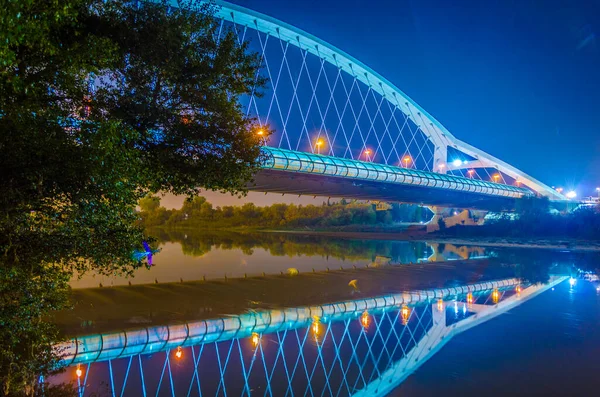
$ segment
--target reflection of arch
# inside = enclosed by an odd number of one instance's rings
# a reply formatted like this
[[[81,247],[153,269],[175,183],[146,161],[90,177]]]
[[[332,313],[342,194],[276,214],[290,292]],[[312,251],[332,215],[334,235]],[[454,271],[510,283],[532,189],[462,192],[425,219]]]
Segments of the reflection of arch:
[[[355,58],[326,42],[312,35],[279,20],[246,8],[221,1],[216,1],[219,6],[216,16],[226,21],[234,23],[245,29],[253,29],[268,36],[277,38],[284,42],[311,54],[351,76],[379,95],[404,114],[406,118],[411,120],[433,146],[433,164],[430,170],[438,170],[440,165],[448,162],[448,148],[457,149],[473,159],[467,167],[486,169],[491,168],[495,169],[544,196],[557,200],[565,200],[565,197],[548,186],[510,165],[456,138],[437,120],[388,80]],[[177,6],[179,1],[171,0],[172,6]],[[454,167],[450,163],[447,168]],[[459,169],[465,165],[454,168]]]
[[[438,351],[455,336],[469,329],[485,322],[513,308],[564,281],[568,277],[558,277],[546,285],[536,285],[523,289],[520,294],[511,296],[495,305],[473,305],[475,314],[451,325],[446,325],[446,313],[437,309],[436,305],[432,306],[433,316],[433,325],[415,347],[403,358],[386,371],[376,380],[354,395],[359,396],[384,396],[397,387],[411,374]]]
[[[216,363],[212,357],[212,366],[219,365],[220,380],[214,381],[225,388],[225,376],[229,368],[229,383],[232,375],[246,392],[250,390],[252,382],[251,372],[257,368],[267,374],[267,388],[271,387],[270,383],[277,368],[278,383],[291,388],[295,376],[304,376],[308,381],[306,387],[312,391],[314,370],[302,372],[310,356],[317,355],[315,366],[321,368],[325,376],[325,388],[334,368],[340,366],[343,374],[337,385],[349,394],[362,395],[383,395],[399,385],[405,378],[440,349],[455,335],[501,314],[566,279],[562,276],[543,286],[530,286],[521,290],[519,294],[505,294],[497,305],[473,305],[473,314],[447,326],[445,304],[437,299],[454,299],[463,297],[469,292],[485,295],[496,289],[512,292],[519,281],[515,279],[487,282],[452,288],[419,291],[310,307],[273,310],[179,325],[147,328],[112,334],[86,336],[58,346],[67,349],[62,363],[85,364],[107,360],[111,371],[95,371],[93,366],[87,366],[82,389],[89,383],[88,374],[101,373],[110,374],[110,384],[124,389],[127,384],[133,357],[138,356],[139,372],[144,373],[140,354],[150,354],[158,359],[162,371],[158,389],[163,381],[174,386],[170,360],[174,360],[172,351],[179,352],[182,346],[212,346],[219,356],[218,343],[226,353]],[[197,387],[200,394],[200,373],[209,369],[198,365],[202,349],[186,349],[185,353],[194,357],[186,362],[194,364],[190,390]],[[113,380],[113,361],[118,358],[129,358],[126,374],[118,373],[119,382]],[[281,363],[286,362],[285,352],[296,340],[300,351],[291,350],[296,364],[283,371]],[[227,363],[232,355],[240,357],[241,363],[230,370]],[[379,325],[391,323],[401,333],[391,332],[388,324],[379,330]],[[272,359],[275,353],[281,360],[279,365]],[[269,359],[265,359],[265,349],[270,349]],[[254,345],[253,355],[249,347],[250,339]],[[374,343],[378,336],[385,344]],[[159,352],[168,352],[162,357],[155,355]],[[289,343],[284,343],[288,334],[290,339]],[[328,342],[330,349],[322,349]],[[348,374],[352,365],[353,375]],[[145,390],[143,375],[141,381]],[[333,328],[338,330],[336,337]],[[263,347],[261,339],[267,344]]]

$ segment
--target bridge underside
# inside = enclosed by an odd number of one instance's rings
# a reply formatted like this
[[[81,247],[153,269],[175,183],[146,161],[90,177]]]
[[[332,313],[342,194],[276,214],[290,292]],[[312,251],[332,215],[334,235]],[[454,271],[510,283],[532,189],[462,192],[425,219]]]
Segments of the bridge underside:
[[[248,185],[248,189],[253,191],[334,197],[384,201],[448,207],[494,211],[510,211],[515,209],[516,198],[496,196],[484,194],[421,186],[396,184],[378,181],[370,181],[316,174],[307,174],[288,171],[264,169],[255,174],[253,182]]]

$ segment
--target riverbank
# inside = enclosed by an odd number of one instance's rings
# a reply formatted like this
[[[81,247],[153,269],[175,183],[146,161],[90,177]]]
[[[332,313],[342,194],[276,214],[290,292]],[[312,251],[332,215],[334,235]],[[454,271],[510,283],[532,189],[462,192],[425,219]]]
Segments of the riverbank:
[[[350,232],[328,231],[302,230],[285,230],[263,229],[262,232],[277,233],[286,233],[308,235],[317,235],[352,239],[371,240],[391,240],[420,241],[452,244],[456,245],[492,247],[542,249],[563,250],[593,252],[600,252],[600,241],[581,240],[571,239],[538,239],[532,238],[528,239],[497,237],[460,237],[450,236],[439,233],[433,233],[429,234],[425,233],[403,232],[396,233],[390,232]]]

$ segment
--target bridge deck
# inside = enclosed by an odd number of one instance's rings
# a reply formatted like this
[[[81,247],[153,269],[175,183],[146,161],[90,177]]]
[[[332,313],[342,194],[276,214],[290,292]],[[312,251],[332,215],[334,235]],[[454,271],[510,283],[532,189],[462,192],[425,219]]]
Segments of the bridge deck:
[[[317,195],[402,202],[453,207],[493,210],[513,210],[517,198],[532,195],[529,189],[432,172],[428,172],[361,161],[344,159],[329,156],[278,149],[265,146],[262,150],[267,159],[263,165],[263,169],[255,175],[254,182],[248,186],[250,190],[283,193]]]

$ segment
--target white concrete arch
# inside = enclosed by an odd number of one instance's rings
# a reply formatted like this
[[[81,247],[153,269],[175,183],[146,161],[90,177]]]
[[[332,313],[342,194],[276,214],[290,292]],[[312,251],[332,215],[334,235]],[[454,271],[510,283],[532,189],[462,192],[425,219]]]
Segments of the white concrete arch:
[[[493,168],[517,181],[523,186],[528,187],[541,196],[545,196],[553,200],[567,200],[562,194],[520,170],[493,156],[458,139],[436,119],[391,82],[363,63],[345,52],[326,42],[298,28],[269,16],[244,7],[223,1],[216,0],[218,8],[215,17],[241,25],[278,38],[322,59],[354,77],[388,100],[393,104],[423,131],[435,147],[433,170],[438,170],[440,164],[446,164],[448,147],[454,147],[477,160],[468,164],[469,168]],[[460,168],[449,164],[443,171]],[[172,6],[178,6],[178,0],[171,0]]]

